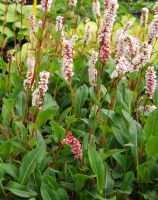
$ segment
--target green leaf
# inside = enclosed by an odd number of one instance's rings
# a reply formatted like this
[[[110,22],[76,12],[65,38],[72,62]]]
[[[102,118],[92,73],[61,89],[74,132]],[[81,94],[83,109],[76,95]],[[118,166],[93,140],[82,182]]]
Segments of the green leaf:
[[[126,136],[125,138],[124,133],[121,132],[123,131],[115,127],[112,128],[113,132],[113,133],[115,137],[119,144],[123,145],[122,146],[127,143]]]
[[[5,99],[3,100],[4,102],[2,109],[3,123],[3,127],[7,128],[9,126],[11,119],[11,115],[13,114],[13,110],[14,100],[12,99]]]
[[[145,129],[145,134],[146,140],[150,135],[157,136],[158,136],[158,109],[155,110],[149,115],[147,120],[145,124],[144,131]]]
[[[124,118],[120,115],[113,111],[110,111],[110,112],[106,109],[101,109],[101,114],[103,115],[103,119],[107,119],[105,118],[108,117],[112,120],[115,125],[121,129],[123,133],[127,133],[128,131],[128,129],[125,122]]]
[[[43,200],[67,200],[69,199],[67,194],[65,190],[61,188],[60,189],[56,182],[55,178],[54,178],[50,176],[43,176],[42,180],[41,189],[40,188],[42,197]]]
[[[77,116],[80,116],[81,110],[81,109],[83,106],[88,97],[88,89],[86,85],[82,85],[84,86],[79,87],[76,93],[75,99],[74,100],[74,104],[75,112]]]
[[[23,122],[18,121],[14,121],[13,123],[15,127],[19,129],[20,133],[21,134],[16,134],[19,136],[23,138],[24,139],[28,138],[27,137],[27,132],[25,126],[21,123]]]
[[[34,170],[36,165],[38,164],[39,165],[42,161],[46,153],[46,148],[44,144],[40,143],[36,149],[34,149],[26,154],[23,159],[22,162],[20,169],[19,176],[19,180],[21,184],[26,184],[27,181],[30,176]]]
[[[50,121],[52,122],[50,123],[54,131],[57,135],[57,137],[59,138],[59,142],[60,141],[65,138],[66,132],[64,128],[63,128],[55,122],[54,121]]]
[[[6,189],[10,191],[14,194],[20,197],[27,198],[35,197],[37,195],[36,192],[35,192],[28,187],[29,186],[24,186],[16,182],[10,181],[12,182],[10,182],[5,186],[5,190]]]
[[[92,175],[94,176],[83,175],[85,174],[78,174],[80,173],[74,175],[75,179],[76,191],[79,192],[84,186],[86,181],[90,179],[90,178],[94,178],[96,176]]]
[[[25,113],[24,112],[25,99],[24,98],[24,93],[25,92],[21,91],[20,92],[16,98],[15,107],[16,111],[16,115],[19,115],[20,117],[24,116]]]
[[[149,162],[145,162],[137,166],[137,171],[138,175],[142,181],[142,182],[146,183],[149,182],[150,178],[151,171],[151,167],[153,163],[153,161],[147,161]]]
[[[89,146],[88,149],[88,155],[90,163],[91,166],[93,171],[96,176],[97,180],[97,188],[99,192],[102,190],[105,185],[105,179],[106,181],[105,175],[105,171],[104,164],[101,157],[98,153],[93,147]]]
[[[119,152],[116,153],[112,155],[112,156],[122,168],[125,172],[127,166],[127,162],[124,156]]]
[[[154,136],[151,135],[148,139],[147,142],[145,149],[146,149],[148,159],[149,158],[156,158],[154,159],[158,158],[157,149],[158,141],[158,137]]]
[[[39,115],[37,119],[37,127],[41,127],[44,124],[49,120],[52,119],[55,113],[59,108],[58,104],[56,102],[52,97],[50,94],[46,94],[45,96],[44,103],[39,113]]]
[[[121,193],[126,194],[131,194],[132,190],[132,189],[131,185],[134,180],[134,172],[132,171],[130,171],[126,173],[123,180],[121,187],[121,190],[119,190]]]
[[[17,180],[18,178],[18,170],[16,166],[10,163],[4,163],[0,164],[0,165],[4,170],[5,172],[14,178],[14,180]]]
[[[41,190],[40,188],[42,199],[45,200],[60,200],[60,199],[56,193],[53,189],[54,188],[49,189],[51,188],[45,183],[42,183],[41,186]]]
[[[9,28],[5,26],[4,28],[4,34],[5,34],[7,38],[11,38],[12,37],[13,39],[14,35],[14,32],[9,29]],[[0,33],[2,33],[3,31],[3,26],[0,26]]]

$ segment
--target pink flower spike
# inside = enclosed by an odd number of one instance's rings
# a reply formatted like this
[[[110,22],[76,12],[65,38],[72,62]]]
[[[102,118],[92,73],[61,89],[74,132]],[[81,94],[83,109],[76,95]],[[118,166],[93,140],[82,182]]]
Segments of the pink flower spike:
[[[88,27],[87,27],[85,35],[83,41],[84,46],[86,46],[90,40],[91,38],[91,28],[88,24]]]
[[[63,45],[62,54],[63,58],[62,69],[63,75],[66,81],[67,79],[69,83],[69,81],[70,81],[74,74],[73,71],[73,53],[74,55],[73,48],[73,44],[71,43],[72,42],[64,39],[63,41]]]
[[[94,88],[96,87],[97,78],[97,74],[98,74],[97,70],[95,66],[98,60],[98,53],[94,51],[93,50],[92,55],[89,61],[89,70],[88,68],[89,81],[90,85]]]
[[[33,13],[31,13],[30,16],[30,29],[31,33],[35,34],[36,32],[36,28],[35,25],[36,27],[35,22],[35,17]]]
[[[41,73],[40,71],[40,79],[38,87],[35,89],[32,95],[32,106],[36,106],[37,109],[40,109],[41,107],[42,102],[46,92],[47,92],[48,88],[49,79],[50,77],[50,73],[46,71],[42,71]]]
[[[64,143],[68,144],[72,150],[72,151],[74,154],[75,155],[74,158],[78,160],[81,160],[82,158],[83,153],[82,152],[82,148],[80,142],[71,134],[73,133],[69,133],[65,136],[67,137],[63,140],[64,142]]]
[[[107,64],[107,62],[110,57],[110,47],[112,32],[112,30],[115,20],[116,13],[119,5],[118,6],[117,0],[111,0],[110,3],[110,4],[105,14],[105,18],[103,23],[101,27],[101,32],[99,38],[99,40],[101,44],[100,53],[100,57],[103,63],[103,64]]]
[[[145,90],[148,99],[152,99],[154,93],[156,88],[157,83],[156,78],[156,71],[155,73],[154,67],[150,67],[147,69],[146,76],[146,83],[145,87],[146,91]]]
[[[41,2],[42,10],[45,12],[49,12],[51,7],[52,1],[53,0],[42,0]]]
[[[101,15],[100,10],[100,2],[98,0],[94,0],[92,5],[92,9],[93,13],[95,19],[100,18]]]
[[[77,0],[69,0],[69,5],[72,6],[76,6],[77,2]]]
[[[24,81],[24,86],[25,90],[31,90],[32,86],[33,83],[32,83],[34,75],[35,60],[36,59],[32,56],[30,56],[27,60],[27,66],[28,68],[26,78]]]
[[[108,9],[110,5],[110,0],[104,0],[104,5],[105,9]]]

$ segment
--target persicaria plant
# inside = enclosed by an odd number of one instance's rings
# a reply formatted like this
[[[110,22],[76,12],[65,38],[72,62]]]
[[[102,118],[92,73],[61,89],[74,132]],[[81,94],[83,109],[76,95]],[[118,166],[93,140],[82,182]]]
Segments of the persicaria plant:
[[[158,156],[157,152],[158,136],[158,89],[157,85],[158,19],[158,1],[152,9],[144,7],[139,18],[135,19],[131,15],[122,17],[120,13],[122,8],[116,0],[96,0],[92,1],[78,0],[42,0],[41,5],[33,8],[26,5],[26,1],[15,0],[11,2],[6,0],[3,8],[5,12],[3,17],[2,34],[0,38],[1,45],[0,60],[0,134],[0,197],[8,199],[51,200],[107,200],[153,200],[158,199]],[[18,29],[14,28],[12,40],[13,48],[6,50],[5,32],[7,28],[7,16],[9,16],[8,8],[10,4],[14,6],[14,22]],[[27,20],[23,18],[23,12],[29,11]],[[19,21],[15,21],[20,16]]]

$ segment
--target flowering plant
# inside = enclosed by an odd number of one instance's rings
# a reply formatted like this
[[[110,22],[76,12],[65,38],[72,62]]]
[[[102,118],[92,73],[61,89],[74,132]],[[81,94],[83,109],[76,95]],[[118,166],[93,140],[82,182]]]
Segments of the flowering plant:
[[[89,19],[85,19],[81,12],[86,10],[81,1],[74,0],[60,1],[42,0],[40,9],[41,15],[39,20],[31,11],[28,21],[30,26],[29,36],[26,43],[22,45],[21,40],[15,42],[15,48],[8,51],[6,55],[1,47],[0,70],[0,103],[1,107],[0,126],[0,171],[1,195],[7,198],[55,200],[82,199],[106,199],[110,200],[145,199],[157,199],[157,176],[158,168],[157,164],[158,120],[158,112],[157,65],[158,11],[158,4],[156,3],[153,9],[143,8],[139,24],[134,22],[133,18],[120,25],[120,18],[116,16],[119,9],[118,0],[94,0],[91,4],[91,11],[87,12]],[[14,1],[15,5],[20,3],[22,10],[25,5],[25,1]],[[147,15],[151,12],[153,16],[150,21]],[[60,10],[57,6],[61,3]]]

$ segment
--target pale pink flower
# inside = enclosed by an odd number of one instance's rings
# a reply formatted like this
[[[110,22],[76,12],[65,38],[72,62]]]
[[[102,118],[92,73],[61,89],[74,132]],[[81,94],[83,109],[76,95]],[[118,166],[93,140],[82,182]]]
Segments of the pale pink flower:
[[[13,2],[17,3],[17,4],[21,2],[21,0],[13,0]]]
[[[123,30],[120,30],[118,36],[117,34],[116,46],[116,50],[115,59],[117,63],[120,58],[121,57],[125,57],[127,60],[131,61],[133,58],[134,57],[139,54],[140,48],[139,40],[137,36],[131,36],[128,34],[123,32]]]
[[[74,55],[73,48],[73,44],[71,43],[72,42],[64,39],[63,42],[63,47],[62,54],[63,58],[62,69],[63,75],[66,80],[70,81],[74,74],[73,71],[73,53]]]
[[[146,81],[145,88],[146,92],[145,90],[148,99],[152,99],[153,95],[154,94],[157,82],[156,77],[156,73],[154,69],[154,67],[148,67],[146,74]]]
[[[87,27],[85,35],[83,41],[84,46],[86,46],[90,40],[91,38],[91,28],[88,24],[88,27]]]
[[[110,1],[112,0],[104,0],[104,5],[105,9],[108,9],[110,5]]]
[[[26,0],[22,0],[22,5],[25,5],[27,1]]]
[[[150,24],[148,30],[148,42],[151,43],[155,42],[158,36],[158,14],[154,15],[154,18]]]
[[[119,58],[117,65],[116,63],[116,68],[113,73],[112,72],[111,78],[116,78],[120,76],[120,75],[124,75],[126,73],[131,71],[131,63],[124,57],[120,57],[120,60]]]
[[[63,22],[64,24],[64,18],[61,16],[57,16],[56,19],[56,31],[58,32],[59,31],[63,36],[63,30],[64,26]]]
[[[157,107],[154,105],[146,105],[145,107],[145,111],[148,112],[153,112]]]
[[[51,7],[52,1],[53,0],[42,0],[41,3],[41,4],[43,11],[48,12],[49,12]]]
[[[100,10],[100,2],[98,0],[94,0],[92,5],[92,9],[95,20],[96,18],[100,18],[101,15]]]
[[[153,10],[155,15],[158,14],[158,2],[156,2],[154,7]]]
[[[143,65],[144,67],[146,63],[150,61],[152,50],[152,46],[150,45],[146,42],[145,41],[142,45],[140,53],[135,56],[133,60],[134,69],[137,70],[142,69]]]
[[[148,8],[143,8],[142,10],[141,19],[140,23],[142,27],[145,27],[148,21],[148,16],[149,12]]]
[[[77,40],[78,40],[78,36],[77,35],[73,35],[70,41],[73,46],[75,45]]]
[[[69,5],[72,6],[76,6],[77,2],[77,0],[69,0]]]
[[[24,86],[25,90],[31,90],[33,84],[34,72],[35,62],[35,58],[33,56],[29,56],[31,57],[28,57],[27,62],[27,69],[28,67],[26,78],[24,81]]]
[[[132,21],[128,21],[125,27],[123,32],[124,34],[128,33],[129,29],[132,27],[133,23]]]
[[[88,68],[89,80],[90,84],[94,89],[96,87],[97,71],[95,67],[96,64],[98,60],[98,53],[94,51],[93,50],[92,55],[89,61],[89,70]]]
[[[80,160],[82,159],[82,154],[83,156],[82,149],[80,142],[71,134],[73,133],[68,133],[66,136],[65,140],[64,138],[64,143],[68,144],[70,147],[75,156],[74,155],[75,159]]]
[[[150,113],[154,111],[157,107],[154,105],[146,105],[144,106],[140,106],[139,109],[140,113],[138,114],[142,115],[145,113],[143,112],[147,112]]]
[[[47,92],[48,88],[49,79],[50,77],[50,73],[45,71],[41,71],[43,72],[40,72],[40,80],[38,86],[34,91],[32,95],[32,106],[36,106],[37,109],[40,109],[46,92]]]
[[[107,62],[110,56],[110,47],[112,31],[113,25],[115,20],[116,12],[117,12],[118,6],[117,0],[111,0],[110,5],[107,10],[105,14],[105,16],[103,24],[101,27],[101,32],[99,38],[100,44],[101,42],[100,55],[101,59],[104,64],[107,64]]]
[[[35,34],[36,32],[35,18],[34,14],[32,12],[30,15],[30,20],[29,18],[30,24],[30,29],[31,33]]]
[[[40,20],[38,22],[38,28],[41,29],[43,24],[43,22],[44,21]]]

